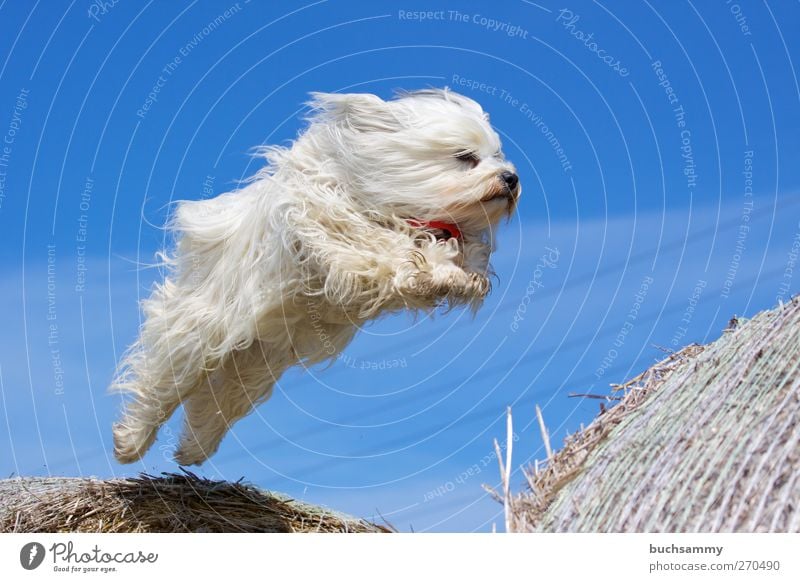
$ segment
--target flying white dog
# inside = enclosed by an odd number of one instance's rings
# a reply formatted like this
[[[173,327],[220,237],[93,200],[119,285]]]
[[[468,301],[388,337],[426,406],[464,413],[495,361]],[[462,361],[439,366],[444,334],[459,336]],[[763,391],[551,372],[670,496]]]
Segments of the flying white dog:
[[[477,309],[488,292],[494,225],[515,209],[520,193],[517,173],[502,155],[500,141],[478,103],[448,90],[431,90],[402,94],[388,102],[369,94],[312,94],[310,125],[290,147],[266,147],[261,150],[268,163],[244,188],[208,200],[180,202],[171,225],[177,236],[176,250],[163,258],[170,272],[142,305],[146,319],[137,342],[127,351],[111,389],[134,395],[114,429],[115,455],[121,463],[134,462],[152,445],[160,427],[182,402],[186,421],[175,460],[184,465],[200,463],[213,454],[230,426],[270,396],[274,384],[286,369],[302,361],[309,365],[335,357],[351,341],[358,326],[386,312],[467,305]]]

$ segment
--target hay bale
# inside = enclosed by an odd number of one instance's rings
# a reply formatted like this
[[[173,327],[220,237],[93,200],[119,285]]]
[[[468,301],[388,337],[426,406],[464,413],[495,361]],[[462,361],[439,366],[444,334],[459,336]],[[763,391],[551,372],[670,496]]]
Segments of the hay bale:
[[[566,439],[565,446],[544,465],[525,470],[531,490],[510,499],[512,531],[561,532],[800,532],[800,301],[796,298],[789,304],[761,313],[748,321],[734,319],[719,340],[707,346],[691,346],[675,353],[624,385],[616,387],[623,400],[599,416],[589,427]]]
[[[243,483],[207,480],[186,471],[183,475],[164,473],[162,477],[143,475],[137,478],[104,480],[77,478],[19,478],[0,481],[0,532],[256,532],[389,532],[388,528],[323,508],[299,502],[278,494],[264,491]]]

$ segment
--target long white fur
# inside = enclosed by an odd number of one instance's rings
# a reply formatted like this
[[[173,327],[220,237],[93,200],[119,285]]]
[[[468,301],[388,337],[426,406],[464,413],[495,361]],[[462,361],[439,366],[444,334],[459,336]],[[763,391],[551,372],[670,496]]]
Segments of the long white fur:
[[[175,457],[183,465],[200,463],[214,453],[230,425],[270,397],[273,385],[286,369],[300,362],[311,365],[334,357],[351,341],[357,326],[384,313],[404,309],[430,310],[440,306],[469,305],[476,310],[489,290],[489,258],[493,245],[493,226],[516,205],[520,188],[509,191],[498,175],[516,170],[500,153],[500,141],[478,103],[446,89],[403,94],[388,102],[369,94],[313,94],[308,129],[289,147],[266,147],[260,150],[268,164],[241,189],[208,200],[180,202],[170,225],[176,235],[176,249],[162,256],[169,273],[142,304],[145,318],[138,341],[127,350],[111,389],[132,395],[114,429],[115,454],[120,462],[135,462],[149,449],[160,427],[182,402],[186,424]],[[464,234],[461,239],[438,240],[431,230],[412,225],[409,220],[454,222]],[[458,156],[471,151],[481,160],[475,165]]]

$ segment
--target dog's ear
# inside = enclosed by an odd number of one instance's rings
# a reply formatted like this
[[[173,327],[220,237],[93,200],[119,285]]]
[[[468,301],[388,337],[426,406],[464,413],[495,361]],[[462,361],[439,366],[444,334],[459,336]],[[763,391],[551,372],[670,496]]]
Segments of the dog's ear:
[[[396,131],[400,125],[389,104],[373,94],[346,94],[313,92],[308,104],[312,111],[312,120],[319,119],[330,122],[340,123],[358,131]]]

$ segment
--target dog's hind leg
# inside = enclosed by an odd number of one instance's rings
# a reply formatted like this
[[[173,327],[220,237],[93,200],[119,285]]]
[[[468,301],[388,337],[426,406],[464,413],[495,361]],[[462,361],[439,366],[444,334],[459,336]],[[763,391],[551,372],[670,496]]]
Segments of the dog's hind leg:
[[[159,428],[173,413],[180,402],[180,393],[173,384],[167,382],[155,384],[143,384],[134,386],[134,381],[128,383],[120,382],[116,384],[122,389],[136,392],[135,399],[126,404],[122,417],[113,425],[114,453],[120,463],[131,463],[142,457],[150,447],[155,439]]]
[[[133,399],[126,404],[122,417],[113,427],[115,457],[122,463],[131,463],[142,457],[153,443],[159,428],[173,413],[182,400],[188,397],[201,383],[206,373],[205,348],[199,335],[196,314],[187,312],[185,297],[171,281],[167,279],[143,305],[146,318],[139,341],[130,349],[122,363],[122,367],[110,389],[114,391],[132,395]]]
[[[221,441],[232,425],[247,414],[256,406],[271,397],[274,384],[286,367],[286,363],[269,362],[260,341],[247,348],[233,353],[219,369],[210,376],[200,389],[196,391],[184,402],[185,422],[180,444],[174,458],[181,465],[199,464],[215,453]]]

